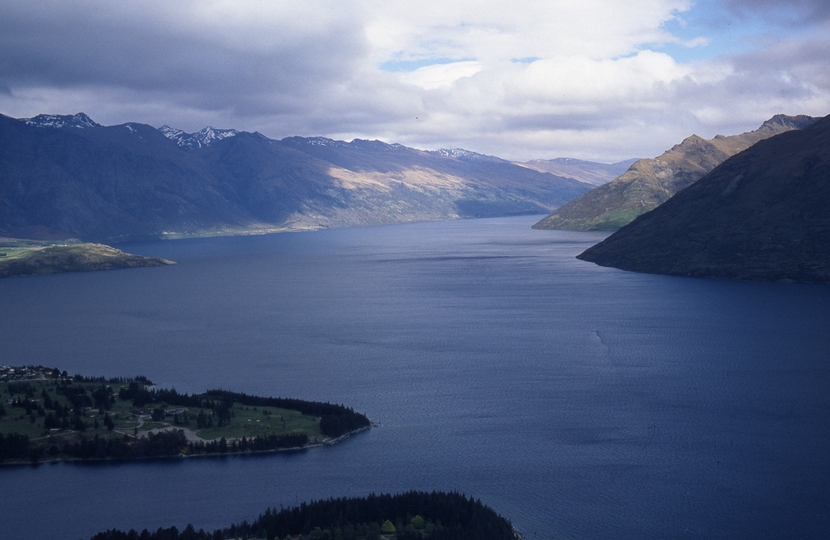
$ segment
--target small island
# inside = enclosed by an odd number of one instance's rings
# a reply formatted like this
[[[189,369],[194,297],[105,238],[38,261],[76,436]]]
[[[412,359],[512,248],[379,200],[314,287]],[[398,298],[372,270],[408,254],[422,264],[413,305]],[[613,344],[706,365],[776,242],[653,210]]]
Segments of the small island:
[[[223,540],[227,539],[344,540],[521,540],[522,536],[512,526],[510,522],[480,501],[458,493],[411,491],[396,495],[382,494],[359,498],[342,498],[306,503],[294,508],[269,509],[250,524],[246,522],[210,532],[195,529],[191,524],[180,532],[176,527],[160,528],[155,531],[131,531],[109,530],[95,535],[91,540]]]
[[[148,458],[187,457],[268,452],[334,443],[342,438],[370,427],[368,418],[342,405],[285,398],[262,397],[222,390],[214,390],[190,395],[171,389],[157,388],[147,377],[117,378],[70,376],[66,371],[38,366],[14,367],[0,366],[0,463],[10,464],[68,460],[126,460]]]
[[[72,272],[122,269],[171,265],[176,263],[165,259],[129,254],[107,245],[91,243],[48,244],[43,242],[5,239],[0,244],[0,278],[29,275],[37,275]]]

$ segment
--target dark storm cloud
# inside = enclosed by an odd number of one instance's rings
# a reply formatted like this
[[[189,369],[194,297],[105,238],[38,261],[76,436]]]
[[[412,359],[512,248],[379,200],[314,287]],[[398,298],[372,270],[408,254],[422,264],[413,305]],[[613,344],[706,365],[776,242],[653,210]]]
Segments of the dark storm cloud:
[[[122,3],[53,2],[46,5],[38,2],[6,3],[0,21],[0,88],[38,87],[127,89],[133,92],[163,92],[167,98],[178,95],[180,100],[192,100],[193,107],[246,109],[249,115],[261,110],[296,110],[298,103],[328,83],[342,78],[355,57],[362,54],[366,46],[362,34],[345,20],[333,20],[303,32],[289,32],[288,27],[297,21],[286,21],[282,28],[277,20],[271,34],[261,28],[262,35],[250,35],[214,24],[181,24],[174,9],[165,14],[153,9],[163,5],[144,4],[145,10],[124,8]]]

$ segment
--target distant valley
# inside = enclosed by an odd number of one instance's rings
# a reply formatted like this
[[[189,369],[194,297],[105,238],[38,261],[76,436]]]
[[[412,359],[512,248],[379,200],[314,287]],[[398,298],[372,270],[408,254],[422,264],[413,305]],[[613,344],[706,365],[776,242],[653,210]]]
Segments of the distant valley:
[[[115,242],[130,239],[242,234],[452,219],[547,213],[588,191],[602,174],[585,162],[569,169],[562,163],[554,175],[542,166],[534,167],[459,149],[427,151],[382,142],[356,139],[350,143],[323,138],[292,137],[277,141],[256,133],[207,128],[192,135],[167,126],[160,128],[134,123],[103,127],[82,113],[74,115],[41,115],[27,120],[0,116],[0,237]]]
[[[606,164],[570,158],[558,158],[547,160],[536,159],[522,164],[528,167],[543,172],[547,172],[557,175],[572,178],[596,186],[606,184],[626,172],[638,159],[634,158],[611,164]]]

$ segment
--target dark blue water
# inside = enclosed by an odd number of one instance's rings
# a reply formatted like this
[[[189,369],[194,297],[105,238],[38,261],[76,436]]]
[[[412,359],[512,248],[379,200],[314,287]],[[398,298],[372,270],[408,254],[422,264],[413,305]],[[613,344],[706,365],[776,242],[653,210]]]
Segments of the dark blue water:
[[[126,250],[178,260],[175,267],[0,280],[0,364],[43,364],[90,375],[146,375],[160,384],[191,392],[220,387],[246,392],[346,403],[383,425],[335,446],[279,455],[98,465],[65,464],[0,468],[0,539],[84,539],[101,530],[193,525],[207,530],[254,518],[269,506],[291,505],[312,499],[414,489],[458,490],[479,498],[505,516],[528,538],[827,538],[830,527],[830,287],[726,282],[633,274],[581,262],[573,258],[602,235],[531,230],[532,217],[354,229],[257,237],[204,239],[122,246]]]

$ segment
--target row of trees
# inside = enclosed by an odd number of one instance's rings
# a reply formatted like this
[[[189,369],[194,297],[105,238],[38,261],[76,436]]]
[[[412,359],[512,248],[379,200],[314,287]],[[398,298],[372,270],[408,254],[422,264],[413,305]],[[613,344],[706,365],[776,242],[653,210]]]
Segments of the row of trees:
[[[31,445],[27,443],[27,450],[15,458],[37,461],[48,456],[53,458],[62,455],[72,458],[85,460],[100,459],[110,459],[123,460],[160,457],[168,457],[178,455],[187,445],[187,441],[182,431],[170,431],[151,434],[147,437],[136,440],[126,436],[120,437],[101,437],[97,434],[93,437],[82,437],[72,442],[65,442],[61,444]],[[16,456],[9,456],[10,460]]]
[[[217,441],[188,443],[188,453],[192,455],[200,454],[262,452],[290,448],[299,448],[305,446],[309,440],[307,434],[292,434],[280,435],[273,434],[265,436],[258,436],[251,438],[243,437],[230,443],[223,437]]]
[[[114,377],[92,376],[85,376],[78,374],[74,374],[71,379],[77,382],[88,383],[121,384],[125,384],[134,382],[144,386],[149,386],[153,384],[148,378],[142,375],[131,377]],[[66,371],[63,371],[63,378],[67,377]]]
[[[252,523],[247,522],[211,532],[197,531],[190,525],[180,533],[175,527],[143,532],[110,530],[95,535],[91,540],[214,540],[260,538],[271,540],[285,538],[300,538],[306,540],[376,540],[381,535],[396,535],[398,540],[515,540],[515,533],[510,522],[482,503],[458,493],[412,491],[397,495],[373,495],[363,498],[341,498],[302,504],[298,507],[287,509],[269,509]]]
[[[259,452],[302,447],[308,444],[308,436],[304,434],[271,435],[240,439],[229,442],[224,438],[208,442],[188,442],[182,430],[172,430],[149,435],[140,439],[132,439],[128,437],[101,437],[97,434],[93,437],[79,438],[73,442],[66,442],[59,444],[33,445],[27,436],[15,433],[7,435],[0,434],[0,461],[29,459],[33,461],[60,455],[82,460],[101,459],[129,460],[133,459],[176,456],[183,452],[192,455]]]

